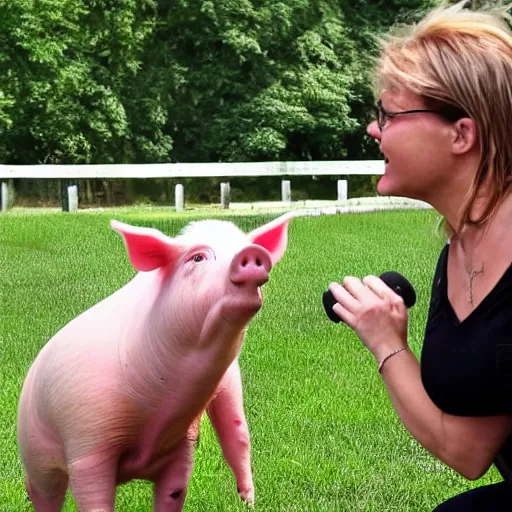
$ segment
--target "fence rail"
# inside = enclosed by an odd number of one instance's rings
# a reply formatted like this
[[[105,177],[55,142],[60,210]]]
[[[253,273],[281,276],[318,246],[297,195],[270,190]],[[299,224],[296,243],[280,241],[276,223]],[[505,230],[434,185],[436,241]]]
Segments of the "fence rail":
[[[384,161],[369,160],[367,161],[302,161],[280,162],[218,163],[177,163],[155,164],[107,164],[85,165],[0,165],[1,201],[2,211],[6,211],[13,203],[12,189],[7,185],[9,181],[15,179],[61,179],[62,195],[62,207],[64,211],[76,211],[78,207],[78,188],[72,181],[86,179],[158,178],[184,178],[223,177],[228,179],[220,185],[220,203],[223,208],[230,208],[230,189],[229,178],[238,177],[280,176],[284,177],[332,175],[382,175],[384,171]],[[283,179],[281,183],[282,205],[291,206],[291,181]],[[177,211],[183,211],[185,202],[184,186],[178,183],[175,187],[175,207]],[[337,203],[348,200],[347,180],[337,180]]]
[[[174,178],[197,177],[234,177],[323,175],[379,175],[384,173],[384,162],[380,160],[370,160],[366,161],[305,161],[271,162],[217,163],[175,163],[153,164],[105,164],[83,165],[0,165],[0,180],[21,178],[34,179],[44,179],[49,178],[62,179],[123,178]]]

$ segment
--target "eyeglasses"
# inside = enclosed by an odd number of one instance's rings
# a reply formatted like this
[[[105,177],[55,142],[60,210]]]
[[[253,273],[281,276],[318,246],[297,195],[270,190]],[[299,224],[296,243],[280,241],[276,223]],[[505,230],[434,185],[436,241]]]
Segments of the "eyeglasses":
[[[389,119],[401,115],[405,115],[419,113],[432,113],[441,116],[450,121],[453,122],[461,118],[466,116],[466,113],[456,107],[450,105],[446,110],[418,109],[408,110],[395,112],[391,112],[384,109],[380,100],[374,107],[375,114],[379,129],[381,132]]]

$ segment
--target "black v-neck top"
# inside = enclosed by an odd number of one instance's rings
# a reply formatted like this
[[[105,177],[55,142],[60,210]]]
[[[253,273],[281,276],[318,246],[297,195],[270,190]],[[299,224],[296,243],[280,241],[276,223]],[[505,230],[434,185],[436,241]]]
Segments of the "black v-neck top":
[[[421,377],[426,391],[435,404],[446,413],[464,416],[487,416],[512,412],[512,263],[497,284],[477,307],[461,322],[457,317],[448,299],[447,286],[447,267],[449,244],[446,244],[440,255],[433,281],[432,292],[421,357]]]
[[[421,357],[421,376],[426,392],[435,404],[445,413],[462,416],[488,416],[512,413],[512,263],[497,284],[466,319],[459,321],[448,299],[447,267],[449,248],[447,243],[440,254],[432,285],[432,291]],[[505,480],[512,481],[512,434],[504,443],[494,461],[497,468]]]

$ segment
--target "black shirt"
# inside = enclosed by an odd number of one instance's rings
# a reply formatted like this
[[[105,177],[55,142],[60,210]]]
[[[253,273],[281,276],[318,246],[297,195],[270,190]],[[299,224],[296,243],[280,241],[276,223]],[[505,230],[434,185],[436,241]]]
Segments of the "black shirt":
[[[433,281],[431,299],[426,326],[421,358],[421,378],[427,394],[440,409],[448,414],[464,416],[488,416],[512,412],[512,263],[498,283],[468,317],[460,323],[448,299],[447,288],[447,267],[449,244],[446,244],[440,255]],[[512,440],[508,444],[512,449]]]

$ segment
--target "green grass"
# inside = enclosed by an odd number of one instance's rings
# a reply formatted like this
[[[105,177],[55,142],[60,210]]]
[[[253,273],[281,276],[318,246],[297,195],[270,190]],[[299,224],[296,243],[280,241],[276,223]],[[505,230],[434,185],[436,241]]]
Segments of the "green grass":
[[[391,269],[404,273],[415,286],[419,300],[410,313],[410,346],[419,356],[434,265],[443,241],[433,234],[436,218],[432,210],[297,218],[291,222],[288,250],[264,287],[265,305],[250,325],[240,360],[243,373],[246,411],[251,432],[257,511],[338,511],[431,511],[440,501],[470,488],[500,479],[494,468],[477,482],[468,482],[436,461],[410,437],[393,410],[371,355],[347,327],[329,322],[322,308],[321,295],[331,280],[340,280],[346,275],[378,274]],[[189,214],[179,216],[166,211],[121,210],[74,215],[58,213],[23,215],[16,213],[0,216],[0,503],[0,511],[24,511],[32,509],[25,499],[23,480],[16,445],[16,408],[25,372],[43,345],[58,329],[80,313],[124,284],[134,273],[128,262],[121,238],[109,229],[108,221],[112,216],[136,224],[154,226],[171,235],[191,218]],[[204,420],[185,511],[237,511],[246,509],[238,500],[235,482],[225,463],[208,420]],[[134,512],[151,510],[151,484],[134,481],[118,489],[117,510]],[[274,216],[235,216],[232,220],[247,231]],[[76,510],[70,498],[64,510]]]

